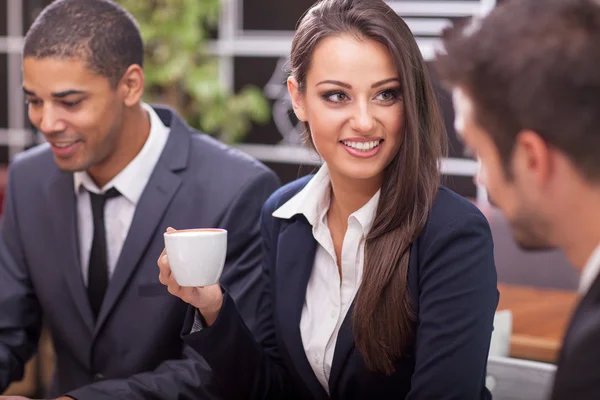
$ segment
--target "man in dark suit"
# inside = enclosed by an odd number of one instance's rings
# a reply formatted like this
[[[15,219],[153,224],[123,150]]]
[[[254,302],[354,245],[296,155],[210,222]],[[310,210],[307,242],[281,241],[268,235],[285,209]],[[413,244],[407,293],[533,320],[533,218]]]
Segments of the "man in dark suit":
[[[596,0],[517,0],[499,7],[483,20],[464,29],[456,29],[448,33],[445,40],[446,54],[440,56],[437,65],[440,76],[454,88],[457,130],[463,133],[465,142],[481,159],[483,174],[480,178],[496,203],[508,217],[516,240],[526,249],[561,247],[573,265],[581,271],[580,291],[582,296],[565,337],[554,384],[552,400],[600,400],[600,372],[596,366],[600,355],[600,157],[600,3]]]
[[[221,281],[235,297],[247,323],[253,326],[260,276],[260,249],[259,214],[264,201],[278,186],[278,179],[264,165],[190,128],[171,109],[149,106],[141,101],[144,81],[142,40],[134,19],[124,10],[109,0],[57,0],[41,13],[26,36],[23,54],[23,85],[31,121],[45,137],[47,143],[20,154],[11,165],[0,231],[0,393],[13,381],[21,379],[24,365],[35,350],[44,318],[52,334],[57,360],[51,396],[65,395],[77,399],[213,398],[216,394],[207,386],[210,371],[206,363],[179,339],[186,306],[159,283],[156,260],[164,246],[162,235],[168,225],[178,228],[217,227],[228,229],[228,254]]]

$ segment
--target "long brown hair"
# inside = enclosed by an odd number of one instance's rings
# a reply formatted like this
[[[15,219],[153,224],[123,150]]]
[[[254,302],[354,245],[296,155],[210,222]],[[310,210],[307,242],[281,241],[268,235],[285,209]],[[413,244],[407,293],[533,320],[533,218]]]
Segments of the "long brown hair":
[[[362,39],[374,40],[386,46],[392,57],[400,77],[405,108],[405,130],[402,145],[390,164],[386,167],[377,211],[372,228],[366,239],[363,279],[356,298],[353,316],[353,330],[356,346],[370,370],[387,374],[394,372],[396,359],[402,355],[413,342],[414,335],[413,328],[416,318],[408,291],[407,278],[410,247],[424,227],[440,183],[439,162],[445,153],[446,141],[444,125],[425,63],[415,40],[406,24],[383,0],[321,0],[304,15],[299,24],[292,43],[290,63],[291,74],[297,79],[301,92],[306,89],[306,79],[315,47],[322,39],[333,35],[350,34]]]

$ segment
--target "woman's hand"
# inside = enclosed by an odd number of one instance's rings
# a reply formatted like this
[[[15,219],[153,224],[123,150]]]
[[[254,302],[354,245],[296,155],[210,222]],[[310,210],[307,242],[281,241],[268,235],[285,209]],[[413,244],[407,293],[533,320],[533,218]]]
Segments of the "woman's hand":
[[[160,270],[159,281],[168,288],[169,293],[181,299],[187,303],[197,308],[202,315],[208,326],[210,326],[215,322],[223,304],[223,295],[219,284],[200,287],[182,287],[176,281],[172,273],[165,250],[164,249],[158,260],[158,265]],[[168,228],[166,232],[175,232],[174,228]]]

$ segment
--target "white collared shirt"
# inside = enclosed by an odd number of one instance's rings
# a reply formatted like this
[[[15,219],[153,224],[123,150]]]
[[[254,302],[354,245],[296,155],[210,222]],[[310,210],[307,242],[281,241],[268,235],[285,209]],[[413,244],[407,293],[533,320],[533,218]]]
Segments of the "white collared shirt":
[[[600,273],[600,244],[593,252],[590,256],[581,274],[579,288],[579,292],[582,296],[586,294]]]
[[[148,137],[142,149],[132,161],[116,176],[102,188],[98,188],[86,171],[74,172],[74,186],[77,198],[78,233],[80,253],[80,259],[83,282],[87,287],[88,277],[88,265],[93,237],[93,219],[89,191],[96,193],[103,193],[114,186],[123,195],[107,200],[105,207],[105,229],[107,233],[107,259],[110,278],[113,274],[125,240],[132,222],[136,207],[144,189],[165,146],[170,132],[169,128],[165,126],[156,113],[149,105],[143,103],[143,108],[149,113],[151,128]]]
[[[276,218],[288,219],[297,214],[303,214],[312,226],[313,235],[318,244],[314,262],[307,288],[301,318],[300,327],[303,345],[308,360],[321,385],[329,392],[329,378],[338,334],[343,321],[356,295],[362,279],[363,272],[365,240],[374,220],[380,195],[379,191],[360,209],[350,215],[348,219],[348,228],[345,234],[341,254],[341,262],[342,280],[338,271],[337,260],[332,238],[327,222],[327,213],[329,209],[331,185],[327,166],[325,163],[304,188],[272,214]]]

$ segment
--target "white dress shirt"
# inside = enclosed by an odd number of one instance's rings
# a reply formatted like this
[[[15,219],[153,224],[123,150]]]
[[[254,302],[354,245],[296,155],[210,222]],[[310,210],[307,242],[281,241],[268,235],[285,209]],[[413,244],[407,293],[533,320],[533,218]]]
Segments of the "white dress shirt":
[[[327,220],[327,214],[330,204],[331,185],[327,165],[325,164],[303,189],[273,213],[273,217],[288,219],[297,214],[303,214],[312,226],[312,233],[318,244],[314,262],[307,288],[301,318],[300,327],[303,345],[308,360],[316,376],[323,387],[329,393],[329,378],[338,334],[343,321],[356,295],[362,279],[363,272],[365,239],[373,223],[380,195],[379,191],[360,209],[350,215],[348,219],[348,227],[344,237],[341,253],[341,280],[337,264],[337,258]]]
[[[103,193],[114,186],[121,193],[119,197],[108,199],[105,206],[105,229],[107,233],[107,258],[109,279],[114,271],[125,240],[132,222],[136,206],[160,156],[166,144],[170,129],[164,125],[154,110],[147,104],[142,105],[149,115],[151,126],[149,135],[143,147],[136,157],[116,176],[102,188],[98,188],[86,171],[74,172],[74,186],[77,198],[78,233],[80,253],[80,259],[83,282],[87,287],[88,277],[88,264],[93,238],[93,220],[89,192]]]
[[[581,274],[579,288],[579,292],[581,295],[585,295],[596,279],[600,273],[600,244],[593,252],[590,256]]]

